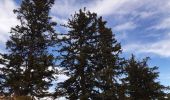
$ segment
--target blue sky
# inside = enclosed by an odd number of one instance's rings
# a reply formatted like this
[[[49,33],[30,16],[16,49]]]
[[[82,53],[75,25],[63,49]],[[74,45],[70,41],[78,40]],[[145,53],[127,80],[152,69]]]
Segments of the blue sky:
[[[149,63],[152,66],[158,66],[160,74],[159,80],[162,84],[166,85],[170,85],[170,9],[170,0],[56,0],[55,4],[51,10],[51,15],[55,21],[59,24],[65,24],[70,15],[77,11],[81,8],[87,7],[87,9],[93,12],[96,12],[99,16],[103,16],[106,21],[108,21],[107,26],[111,28],[117,39],[122,45],[123,52],[123,56],[129,57],[133,52],[139,60],[145,57],[149,56],[151,59]],[[16,16],[13,14],[12,10],[19,7],[20,0],[0,0],[0,53],[5,52],[5,43],[9,36],[10,28],[16,25],[20,23],[16,20]],[[56,28],[58,32],[63,31],[63,28],[57,26]]]

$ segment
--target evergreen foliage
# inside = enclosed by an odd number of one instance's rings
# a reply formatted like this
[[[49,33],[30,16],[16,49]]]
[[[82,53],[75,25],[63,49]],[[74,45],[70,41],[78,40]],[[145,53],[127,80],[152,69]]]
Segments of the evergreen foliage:
[[[60,40],[61,45],[61,49],[58,50],[61,62],[59,66],[60,67],[65,69],[66,70],[65,73],[68,77],[69,75],[69,79],[62,83],[59,83],[57,88],[57,92],[61,92],[62,94],[62,96],[66,96],[67,98],[71,100],[82,99],[88,99],[91,94],[93,90],[93,86],[92,84],[94,80],[94,77],[90,77],[93,76],[94,67],[91,63],[91,59],[93,58],[94,47],[95,43],[94,35],[96,31],[96,27],[97,23],[96,14],[88,12],[85,12],[81,10],[77,13],[73,16],[72,15],[72,19],[69,19],[67,27],[71,29],[70,30],[66,35],[68,35]]]
[[[149,58],[144,59],[141,61],[137,61],[134,56],[133,54],[132,57],[128,60],[126,65],[125,70],[127,77],[125,79],[127,94],[125,95],[128,95],[130,100],[164,100],[166,95],[164,92],[164,91],[166,88],[157,81],[159,74],[157,71],[158,67],[154,67],[150,68],[147,63],[148,59]]]
[[[0,54],[0,93],[4,94],[8,97],[13,94],[14,96],[21,99],[26,98],[30,98],[31,96],[42,97],[53,96],[57,98],[61,96],[65,97],[70,100],[169,100],[169,94],[165,94],[164,90],[168,88],[162,85],[157,80],[159,76],[158,67],[149,67],[148,62],[148,58],[146,58],[141,61],[136,60],[134,55],[128,60],[120,56],[122,50],[120,43],[118,43],[111,29],[106,26],[107,21],[103,21],[103,17],[98,17],[96,13],[80,9],[79,12],[74,14],[71,19],[68,20],[68,24],[64,26],[70,30],[64,34],[56,34],[55,31],[56,22],[51,21],[51,17],[49,16],[50,10],[55,0],[23,0],[19,9],[14,10],[14,13],[17,14],[17,18],[21,23],[15,27],[11,28],[11,34],[10,38],[6,43],[6,48],[9,53]],[[57,85],[55,94],[49,93],[48,91],[56,77],[53,77],[59,74],[57,69],[62,69],[68,77],[68,79],[63,82],[58,83]],[[57,52],[50,52],[51,48],[55,48]],[[167,99],[164,99],[166,95]],[[57,57],[53,55],[57,55]]]
[[[55,39],[56,39],[54,27],[56,23],[51,21],[51,17],[49,17],[49,12],[51,7],[54,3],[54,0],[23,0],[21,5],[19,9],[13,11],[16,15],[17,13],[17,18],[20,22],[20,24],[15,27],[11,29],[11,35],[9,40],[7,41],[6,46],[8,53],[6,54],[1,54],[2,58],[1,63],[4,66],[0,69],[1,73],[0,72],[1,80],[1,92],[7,95],[9,95],[13,94],[17,96],[31,95],[34,96],[44,96],[48,94],[47,89],[52,85],[51,83],[54,78],[53,75],[56,72],[53,70],[55,64],[53,55],[48,52],[48,48],[53,46],[54,44],[55,46]]]
[[[64,82],[58,84],[57,91],[59,91],[63,93],[63,95],[69,97],[67,98],[73,100],[77,99],[86,100],[91,98],[92,99],[109,99],[118,98],[117,94],[118,90],[118,85],[117,78],[120,74],[121,57],[120,59],[118,55],[121,51],[121,49],[120,44],[116,41],[114,36],[110,28],[105,27],[106,22],[102,20],[102,16],[98,18],[96,13],[92,13],[88,11],[82,10],[80,10],[78,14],[77,12],[73,17],[72,15],[72,19],[69,19],[67,27],[71,29],[70,30],[68,34],[64,34],[62,35],[68,35],[60,40],[61,48],[61,49],[58,50],[61,62],[59,66],[65,69],[66,71],[66,75],[68,75],[69,79]]]

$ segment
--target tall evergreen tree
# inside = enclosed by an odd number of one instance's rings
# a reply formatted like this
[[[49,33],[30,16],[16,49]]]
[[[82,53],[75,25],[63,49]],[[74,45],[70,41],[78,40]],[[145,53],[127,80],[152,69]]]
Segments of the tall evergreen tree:
[[[54,78],[52,74],[56,72],[53,70],[54,66],[54,59],[53,55],[48,52],[48,48],[53,46],[55,42],[56,36],[54,29],[54,27],[56,23],[51,21],[51,17],[49,16],[49,12],[51,7],[54,3],[54,0],[23,0],[21,5],[19,9],[13,11],[17,14],[17,18],[20,22],[20,24],[15,27],[11,29],[11,33],[10,40],[6,43],[6,47],[9,53],[5,54],[1,54],[2,58],[0,62],[0,64],[4,65],[0,69],[1,87],[1,92],[8,95],[15,94],[13,95],[20,96],[28,95],[37,96],[44,96],[48,94],[47,89],[52,85],[51,82]]]
[[[92,99],[96,99],[111,100],[118,97],[117,95],[116,97],[117,91],[118,82],[116,82],[116,78],[119,74],[119,64],[120,64],[119,60],[120,60],[118,56],[121,51],[121,49],[120,44],[116,41],[112,32],[110,28],[106,28],[105,24],[107,23],[101,19],[103,18],[101,17],[97,18],[97,14],[80,10],[79,12],[74,15],[72,19],[69,19],[68,26],[70,29],[66,37],[60,40],[61,45],[61,49],[58,50],[61,54],[60,58],[61,62],[59,66],[66,69],[66,73],[69,77],[69,79],[64,82],[58,84],[57,91],[59,91],[63,93],[62,95],[64,95],[69,99],[73,100],[78,99],[85,100]]]
[[[144,59],[141,61],[137,61],[134,56],[133,54],[132,56],[128,61],[125,68],[126,73],[127,77],[125,78],[125,82],[127,87],[126,94],[129,98],[131,100],[165,100],[165,95],[164,91],[165,87],[158,82],[156,81],[158,77],[159,76],[157,71],[158,67],[154,67],[150,68],[147,63],[148,59],[149,58]]]
[[[66,96],[68,99],[73,100],[79,99],[84,100],[88,99],[92,91],[92,86],[91,82],[94,80],[91,76],[93,69],[94,68],[90,65],[90,61],[89,59],[92,55],[94,47],[93,44],[96,41],[93,39],[96,28],[96,14],[88,12],[83,12],[85,11],[80,10],[78,14],[77,12],[73,17],[72,19],[69,19],[67,27],[71,28],[70,29],[70,30],[65,38],[62,38],[60,41],[61,45],[61,49],[58,50],[61,62],[59,65],[59,67],[64,68],[67,76],[69,76],[69,79],[68,79],[64,82],[58,84],[57,91],[58,93],[58,91],[62,92],[62,96]]]
[[[95,55],[95,59],[93,60],[94,66],[96,66],[95,70],[94,74],[95,73],[96,83],[95,87],[99,90],[97,95],[96,95],[98,99],[107,100],[118,100],[120,99],[119,95],[121,90],[121,84],[118,82],[121,80],[119,80],[122,73],[121,70],[123,63],[124,63],[123,58],[120,58],[121,49],[121,45],[117,41],[115,38],[115,36],[112,32],[111,28],[107,28],[106,26],[106,22],[102,20],[102,18],[101,16],[98,20],[98,25],[97,29],[98,37],[96,38],[97,40],[96,50],[94,54]]]

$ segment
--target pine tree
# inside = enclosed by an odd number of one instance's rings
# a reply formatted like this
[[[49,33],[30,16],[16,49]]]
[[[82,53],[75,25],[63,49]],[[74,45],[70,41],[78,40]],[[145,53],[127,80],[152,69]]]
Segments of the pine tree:
[[[57,92],[59,91],[65,96],[69,99],[72,100],[80,99],[83,100],[87,100],[89,97],[92,91],[92,86],[91,82],[94,80],[91,76],[93,69],[93,68],[90,64],[90,59],[92,55],[94,47],[93,47],[95,40],[92,38],[95,36],[93,36],[96,30],[96,14],[88,12],[83,11],[85,10],[80,10],[79,13],[75,13],[74,17],[73,15],[72,18],[73,19],[69,19],[67,27],[71,29],[70,30],[67,34],[63,34],[66,35],[68,35],[60,40],[61,45],[61,49],[58,50],[59,54],[60,53],[59,57],[61,61],[61,62],[59,65],[60,68],[64,68],[65,70],[65,74],[70,77],[65,82],[59,83],[57,88]]]
[[[127,87],[126,94],[129,98],[131,100],[165,100],[165,95],[164,91],[166,88],[158,82],[156,81],[159,75],[158,75],[159,73],[157,71],[158,67],[154,67],[150,68],[147,63],[148,59],[149,58],[144,59],[141,61],[137,61],[134,56],[133,54],[132,57],[128,60],[126,65],[125,70],[127,77],[125,78],[125,82]]]
[[[55,44],[56,36],[54,29],[54,27],[56,23],[51,21],[51,17],[49,17],[49,12],[51,7],[54,3],[54,0],[23,0],[21,5],[19,9],[13,11],[16,15],[17,13],[17,18],[20,22],[20,24],[15,27],[11,29],[11,33],[10,40],[7,41],[6,46],[8,53],[6,54],[1,54],[2,58],[0,62],[3,66],[0,70],[1,85],[1,92],[7,95],[9,95],[13,94],[17,96],[24,96],[29,95],[38,97],[48,95],[48,91],[47,93],[48,88],[52,85],[51,83],[54,78],[53,75],[55,73],[54,68],[54,59],[53,55],[49,52],[48,51],[49,47],[51,47]]]
[[[96,97],[93,98],[95,98],[103,100],[116,100],[120,99],[119,95],[121,86],[122,85],[118,82],[122,73],[121,70],[123,63],[123,58],[120,58],[121,49],[121,45],[117,41],[115,38],[115,35],[113,34],[111,29],[106,27],[106,21],[103,21],[101,16],[99,19],[98,17],[98,25],[97,30],[98,35],[97,40],[96,50],[94,55],[95,55],[93,62],[95,67],[96,67],[94,72],[95,76],[96,82],[95,86],[98,90]]]
[[[121,51],[121,49],[120,44],[116,41],[112,32],[110,28],[106,28],[105,24],[107,23],[101,19],[103,18],[101,17],[98,18],[96,13],[87,12],[84,10],[80,10],[79,12],[74,15],[72,19],[69,19],[68,25],[66,26],[70,28],[70,30],[67,34],[63,34],[61,35],[66,35],[68,36],[60,40],[61,45],[61,49],[57,50],[61,54],[59,58],[60,58],[61,62],[58,67],[64,68],[67,76],[69,76],[69,79],[64,82],[58,84],[57,91],[58,92],[60,92],[69,99],[71,100],[80,99],[82,100],[95,99],[111,100],[115,98],[118,98],[117,93],[118,82],[116,80],[119,75],[120,75],[119,70],[120,72],[120,59],[118,56]]]

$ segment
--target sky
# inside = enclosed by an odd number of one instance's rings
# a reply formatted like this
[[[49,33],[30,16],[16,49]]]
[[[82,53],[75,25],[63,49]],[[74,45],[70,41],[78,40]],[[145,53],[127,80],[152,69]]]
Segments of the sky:
[[[129,58],[132,53],[136,55],[137,59],[141,59],[145,57],[150,57],[149,65],[152,67],[157,65],[159,68],[160,76],[158,80],[164,85],[170,85],[170,9],[170,0],[56,0],[51,10],[50,14],[53,18],[52,20],[56,21],[58,24],[55,31],[61,32],[66,30],[58,26],[61,24],[66,24],[68,19],[73,14],[81,8],[85,7],[92,12],[96,12],[99,16],[103,16],[104,20],[108,21],[107,26],[111,28],[113,32],[116,36],[116,39],[121,43],[123,51],[122,55]],[[5,53],[5,42],[9,39],[10,33],[10,28],[20,23],[16,19],[16,15],[13,14],[13,10],[19,7],[21,0],[0,0],[0,53]]]

